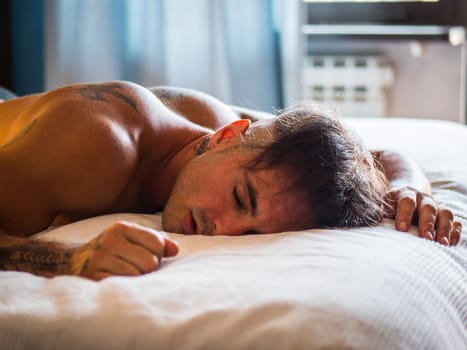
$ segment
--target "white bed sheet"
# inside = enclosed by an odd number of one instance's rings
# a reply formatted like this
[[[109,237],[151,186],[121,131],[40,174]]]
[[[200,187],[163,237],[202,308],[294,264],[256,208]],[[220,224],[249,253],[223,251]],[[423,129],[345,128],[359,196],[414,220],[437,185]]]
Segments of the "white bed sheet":
[[[113,277],[100,282],[93,282],[78,277],[64,276],[48,279],[17,272],[0,272],[0,349],[331,349],[465,349],[467,344],[467,241],[464,236],[458,246],[449,248],[395,231],[391,220],[385,220],[379,227],[344,230],[314,230],[255,236],[231,237],[205,237],[171,234],[179,243],[181,250],[176,258],[166,259],[159,271],[140,277]],[[467,129],[448,122],[394,119],[386,120],[348,120],[372,148],[394,148],[408,153],[419,162],[433,182],[437,200],[453,209],[467,229],[467,165],[464,153],[467,149]],[[116,219],[125,219],[160,229],[160,215],[115,214],[91,219],[65,226],[40,235],[38,239],[85,242]]]

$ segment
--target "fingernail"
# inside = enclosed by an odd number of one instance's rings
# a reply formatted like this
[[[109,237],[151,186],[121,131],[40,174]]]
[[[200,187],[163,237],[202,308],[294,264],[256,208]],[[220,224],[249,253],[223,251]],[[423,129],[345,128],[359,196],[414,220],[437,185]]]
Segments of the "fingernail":
[[[399,230],[404,231],[406,231],[408,228],[407,222],[405,221],[400,221],[399,224]]]
[[[428,230],[426,231],[425,232],[425,238],[429,240],[433,240],[434,238],[432,233]]]

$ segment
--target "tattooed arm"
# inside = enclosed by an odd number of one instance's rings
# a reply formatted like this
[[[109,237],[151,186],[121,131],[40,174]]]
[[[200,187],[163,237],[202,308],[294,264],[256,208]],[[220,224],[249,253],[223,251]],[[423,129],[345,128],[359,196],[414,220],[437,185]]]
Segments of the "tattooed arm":
[[[178,254],[178,245],[163,233],[146,227],[121,221],[110,226],[94,239],[82,246],[73,246],[51,242],[42,242],[26,238],[13,237],[0,233],[0,270],[9,270],[27,272],[46,277],[51,277],[59,275],[76,275],[95,280],[99,280],[114,275],[136,276],[154,271],[160,266],[160,262],[163,257],[170,257]]]
[[[0,270],[11,270],[27,272],[46,277],[50,277],[67,273],[69,269],[71,258],[75,250],[74,248],[68,247],[57,243],[33,241],[32,239],[15,237],[0,233]]]

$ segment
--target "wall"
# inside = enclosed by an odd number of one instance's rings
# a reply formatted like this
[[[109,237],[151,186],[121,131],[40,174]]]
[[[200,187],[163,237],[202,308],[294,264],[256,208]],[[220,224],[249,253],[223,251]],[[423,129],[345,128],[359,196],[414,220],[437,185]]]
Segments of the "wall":
[[[445,41],[428,41],[420,42],[409,40],[391,41],[385,40],[379,41],[351,40],[343,41],[335,40],[325,41],[321,40],[315,43],[311,42],[308,47],[309,52],[368,53],[381,53],[387,56],[394,69],[395,75],[394,85],[387,90],[387,96],[386,115],[392,117],[407,117],[441,119],[459,122],[464,122],[464,112],[465,96],[463,76],[463,46],[454,47]],[[421,50],[420,57],[415,57],[411,52],[411,47],[414,45]]]

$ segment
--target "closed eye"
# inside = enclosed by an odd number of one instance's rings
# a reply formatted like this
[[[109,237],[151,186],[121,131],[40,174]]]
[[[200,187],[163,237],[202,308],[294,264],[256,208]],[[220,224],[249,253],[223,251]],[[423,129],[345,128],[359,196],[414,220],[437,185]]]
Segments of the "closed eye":
[[[237,188],[235,185],[233,191],[233,196],[236,204],[239,209],[244,210],[245,208],[238,194]]]

